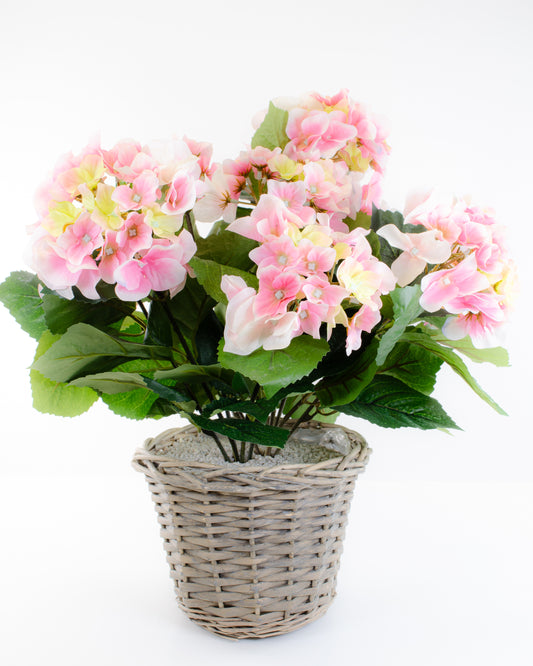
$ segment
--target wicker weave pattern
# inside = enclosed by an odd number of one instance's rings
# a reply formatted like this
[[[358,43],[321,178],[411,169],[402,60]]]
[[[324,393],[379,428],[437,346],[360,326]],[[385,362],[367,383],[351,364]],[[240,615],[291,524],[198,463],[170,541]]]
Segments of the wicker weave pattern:
[[[190,428],[166,431],[137,451],[133,460],[134,467],[145,474],[155,503],[179,604],[191,619],[210,631],[230,638],[256,638],[273,636],[289,632],[317,618],[327,610],[335,594],[336,579],[349,507],[357,475],[364,469],[369,453],[366,443],[358,434],[347,431],[353,446],[351,453],[314,465],[280,465],[266,469],[262,467],[244,468],[181,461],[157,454],[158,447],[169,444],[185,430],[190,434]]]

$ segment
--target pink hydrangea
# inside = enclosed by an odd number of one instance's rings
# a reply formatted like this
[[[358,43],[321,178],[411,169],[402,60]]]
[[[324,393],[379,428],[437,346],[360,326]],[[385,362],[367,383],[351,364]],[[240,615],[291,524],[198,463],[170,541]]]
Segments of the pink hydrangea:
[[[158,142],[149,147],[128,139],[119,142],[108,151],[94,141],[77,155],[69,154],[58,163],[51,177],[39,191],[36,202],[40,220],[33,226],[32,264],[45,285],[68,297],[72,297],[72,288],[77,287],[89,298],[99,298],[96,286],[99,281],[116,284],[117,297],[129,300],[146,297],[151,290],[177,290],[182,288],[187,272],[187,263],[196,249],[188,231],[181,230],[183,215],[192,210],[204,185],[204,178],[209,170],[210,146],[189,141],[196,155],[185,141]]]

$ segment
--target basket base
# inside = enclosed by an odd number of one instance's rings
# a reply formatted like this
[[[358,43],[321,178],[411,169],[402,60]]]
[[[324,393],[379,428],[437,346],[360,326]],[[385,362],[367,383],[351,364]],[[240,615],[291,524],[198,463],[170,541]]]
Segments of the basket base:
[[[178,605],[191,621],[209,632],[230,640],[255,639],[269,638],[290,633],[303,627],[322,617],[330,607],[335,595],[333,595],[327,603],[311,613],[298,614],[288,617],[283,617],[281,613],[277,623],[270,618],[263,623],[259,622],[237,622],[233,619],[213,621],[213,617],[207,617],[201,614],[196,614],[178,601]]]

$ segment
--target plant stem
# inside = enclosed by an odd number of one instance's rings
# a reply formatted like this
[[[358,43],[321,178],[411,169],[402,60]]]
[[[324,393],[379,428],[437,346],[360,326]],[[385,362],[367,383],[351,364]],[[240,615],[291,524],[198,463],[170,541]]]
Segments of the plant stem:
[[[306,394],[298,401],[297,401],[285,416],[280,424],[282,428],[290,418],[299,408],[305,404],[306,398],[311,394]]]
[[[246,454],[245,447],[245,442],[243,441],[241,442],[240,453],[240,461],[241,463],[245,462],[245,452]]]
[[[283,412],[286,402],[286,398],[283,398],[283,399],[278,407],[278,409],[274,424],[274,425],[279,426],[279,425]]]
[[[147,319],[148,319],[148,313],[144,304],[141,300],[137,301],[137,302],[141,310]]]
[[[190,212],[189,211],[184,214],[185,225],[187,229],[191,234],[193,238],[194,241],[196,241],[197,237],[193,222],[192,221],[190,216]]]
[[[301,416],[297,419],[295,423],[290,430],[290,434],[289,436],[293,434],[300,425],[305,421],[310,420],[310,413],[316,406],[315,402],[309,405],[309,406]]]
[[[213,438],[223,456],[225,462],[230,462],[230,459],[220,441],[217,434],[213,431],[203,430],[204,433],[209,436]]]
[[[187,359],[191,365],[198,365],[198,364],[187,343],[181,331],[178,323],[165,300],[161,298],[160,302],[163,309],[169,320],[174,331],[178,337],[186,355]],[[203,382],[201,385],[210,400],[214,401],[214,396],[208,385]],[[236,461],[238,461],[238,453],[235,441],[228,437]],[[198,410],[202,415],[202,410],[199,401],[194,397]],[[217,436],[215,440],[221,449],[223,448]],[[211,436],[211,431],[203,430]],[[225,455],[225,459],[229,460],[226,453]],[[223,418],[219,413],[218,417]]]
[[[247,461],[251,460],[254,450],[254,443],[250,443],[247,457]]]
[[[181,331],[178,323],[174,317],[169,307],[167,302],[163,299],[160,300],[161,305],[171,324],[185,352],[187,358],[190,364],[196,365],[196,361]]]

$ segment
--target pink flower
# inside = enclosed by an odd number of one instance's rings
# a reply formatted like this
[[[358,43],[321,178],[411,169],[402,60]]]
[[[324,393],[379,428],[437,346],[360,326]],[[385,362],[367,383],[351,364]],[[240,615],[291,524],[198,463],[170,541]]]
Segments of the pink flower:
[[[98,268],[101,279],[110,284],[115,283],[114,274],[115,270],[122,264],[132,258],[132,255],[126,253],[117,240],[117,232],[107,231],[105,241],[100,254]]]
[[[145,171],[135,179],[131,187],[127,185],[118,186],[115,190],[111,197],[113,201],[117,202],[121,211],[138,210],[144,207],[149,207],[157,200],[159,183],[158,179],[154,173],[150,171]]]
[[[221,283],[221,288],[228,297],[228,302],[224,335],[225,342],[224,351],[240,355],[248,355],[262,346],[266,349],[282,349],[287,347],[296,333],[298,326],[298,318],[296,312],[287,312],[275,317],[258,317],[255,310],[255,300],[257,295],[254,289],[247,286],[243,279],[235,276],[223,275]]]
[[[166,196],[165,202],[161,208],[163,212],[169,215],[182,214],[192,209],[196,200],[196,182],[194,178],[186,172],[178,172],[169,186]]]
[[[378,324],[381,319],[381,315],[379,309],[381,306],[381,300],[378,308],[374,308],[364,304],[350,320],[347,328],[346,349],[347,356],[351,354],[351,352],[360,348],[362,342],[361,340],[362,332],[370,332]]]
[[[299,249],[296,248],[293,241],[287,236],[284,235],[265,242],[258,247],[253,249],[249,254],[250,259],[256,263],[259,268],[258,272],[269,266],[275,266],[280,270],[292,270],[299,265],[300,257]]]
[[[380,228],[377,233],[386,240],[392,246],[404,250],[400,256],[392,262],[391,268],[400,287],[408,285],[426,268],[427,264],[441,264],[450,257],[451,247],[449,243],[441,238],[440,231],[432,230],[420,233],[403,233],[393,224],[389,224]]]
[[[104,162],[109,171],[121,181],[132,182],[145,171],[155,171],[157,167],[157,162],[147,151],[141,147],[141,144],[131,139],[125,139],[120,141],[109,151],[103,151]]]
[[[404,212],[406,224],[419,224],[430,230],[436,230],[440,231],[442,238],[450,243],[456,242],[461,232],[462,223],[468,219],[462,211],[457,209],[450,200],[440,201],[438,195],[431,191],[424,190],[419,192],[416,191],[410,194],[406,201]]]
[[[123,300],[130,301],[140,300],[148,296],[151,290],[158,291],[172,290],[177,291],[183,288],[187,277],[187,272],[185,266],[196,250],[196,245],[188,231],[183,230],[174,243],[168,240],[155,240],[151,248],[138,259],[132,259],[119,266],[115,271],[114,278],[117,284],[115,289],[118,297]]]
[[[320,325],[328,319],[329,307],[325,304],[316,303],[306,300],[302,300],[299,305],[297,311],[299,327],[297,333],[299,335],[303,333],[309,334],[316,339],[320,338]]]
[[[474,255],[470,255],[453,268],[440,270],[423,277],[421,283],[423,293],[420,299],[420,304],[427,312],[434,312],[442,308],[447,309],[448,305],[456,299],[485,290],[490,286],[487,277],[478,271]]]
[[[69,262],[62,249],[58,247],[56,239],[39,229],[34,235],[29,262],[44,284],[49,288],[68,298],[72,298],[72,286],[78,286],[83,295],[89,298],[99,298],[94,288],[99,279],[96,263],[90,256],[86,256],[80,266],[76,266]]]
[[[324,304],[330,307],[336,307],[340,305],[342,301],[350,295],[348,291],[342,287],[337,285],[331,284],[326,277],[321,277],[316,274],[306,279],[302,287],[302,291],[310,302],[317,304]]]
[[[501,343],[501,325],[505,318],[505,312],[498,302],[498,294],[494,293],[478,293],[456,299],[448,305],[447,310],[458,315],[447,319],[443,327],[443,333],[449,340],[457,340],[469,335],[475,347],[481,348],[495,346]]]
[[[304,165],[304,183],[308,199],[319,209],[332,213],[341,212],[341,218],[345,218],[349,211],[349,198],[352,186],[347,178],[348,170],[343,163],[334,163],[330,161],[322,161],[320,162],[310,162]]]
[[[302,220],[288,209],[279,198],[269,194],[263,194],[260,198],[258,204],[253,210],[250,216],[239,218],[229,225],[228,230],[233,232],[260,242],[282,236],[287,235],[290,224],[296,228],[304,226]]]
[[[315,219],[315,212],[311,207],[306,205],[306,190],[303,181],[291,182],[269,180],[267,184],[268,193],[279,198],[287,208],[291,211],[306,225],[314,223]]]
[[[225,174],[222,168],[218,168],[210,179],[206,181],[206,190],[194,206],[194,214],[196,219],[201,222],[212,223],[222,218],[226,222],[231,222],[235,219],[240,192],[245,182],[244,178]]]
[[[308,110],[300,108],[293,108],[289,113],[289,117],[286,128],[286,132],[290,140],[284,151],[291,159],[307,159],[314,160],[322,158],[332,158],[336,152],[345,146],[347,141],[355,137],[358,132],[355,128],[345,122],[345,114],[339,111],[326,112],[318,110]]]
[[[194,156],[198,157],[198,161],[197,163],[201,171],[201,175],[206,176],[207,178],[211,177],[214,170],[211,164],[213,149],[213,145],[207,142],[198,142],[185,136],[184,135],[183,140]]]
[[[137,252],[150,248],[152,244],[152,228],[145,223],[144,215],[137,213],[130,213],[121,229],[116,233],[116,240],[119,246],[127,255],[132,256]]]
[[[298,274],[287,272],[282,272],[277,268],[273,266],[268,266],[259,274],[259,289],[254,305],[254,311],[258,317],[275,316],[285,312],[289,303],[294,300],[300,291],[302,280]]]
[[[92,253],[103,245],[103,240],[101,227],[93,222],[88,214],[82,214],[74,224],[69,225],[65,231],[57,238],[56,246],[58,253],[62,255],[72,266],[82,268],[88,266],[93,266]]]
[[[376,299],[379,295],[388,293],[394,288],[396,281],[393,273],[387,265],[379,261],[373,256],[368,242],[364,236],[360,235],[349,256],[341,262],[337,270],[337,276],[340,284],[355,298],[361,303],[376,309]]]
[[[319,273],[327,273],[334,266],[336,259],[336,252],[334,248],[328,247],[323,247],[315,245],[308,239],[303,239],[299,244],[297,249],[299,256],[299,272],[304,275],[308,276]]]
[[[154,141],[150,143],[150,152],[156,161],[159,181],[161,185],[169,184],[173,179],[176,173],[181,171],[185,171],[189,173],[195,178],[199,178],[200,174],[199,158],[193,153],[185,141],[176,138],[169,140]]]

